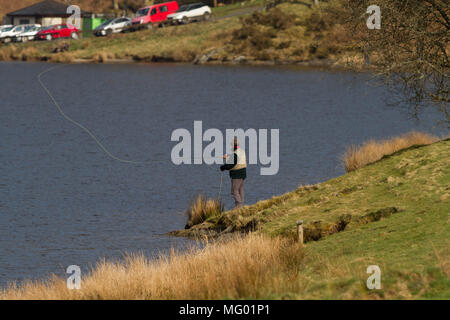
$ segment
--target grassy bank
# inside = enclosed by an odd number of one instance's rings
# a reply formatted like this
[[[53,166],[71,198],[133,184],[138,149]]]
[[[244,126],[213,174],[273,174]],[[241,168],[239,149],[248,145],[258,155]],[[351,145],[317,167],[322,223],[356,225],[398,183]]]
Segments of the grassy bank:
[[[237,25],[237,18],[211,23],[199,23],[176,27],[170,27],[162,29],[145,30],[133,33],[117,34],[107,38],[97,38],[91,37],[75,41],[69,41],[70,49],[63,53],[50,53],[62,42],[32,42],[24,44],[14,44],[2,46],[0,50],[0,60],[47,60],[53,62],[73,62],[79,59],[106,62],[116,59],[132,59],[136,61],[168,61],[191,62],[199,52],[217,43],[216,38],[220,38],[224,31],[225,26],[230,28]]]
[[[252,8],[259,7],[265,3],[261,0],[256,0],[243,5],[231,5],[215,9],[216,21],[147,30],[133,33],[117,34],[107,38],[87,37],[77,41],[67,40],[70,45],[69,51],[62,53],[51,53],[54,49],[60,45],[61,41],[3,45],[0,46],[0,60],[68,62],[104,62],[122,60],[150,62],[164,61],[169,62],[227,63],[239,63],[262,64],[272,63],[295,64],[315,64],[347,66],[349,62],[361,62],[358,52],[354,47],[348,45],[348,38],[343,27],[333,22],[332,18],[323,14],[324,6],[319,9],[309,7],[301,3],[283,3],[267,12],[249,14]]]
[[[365,297],[367,293],[363,287],[365,268],[371,264],[379,265],[385,272],[385,287],[382,291],[369,293],[379,298],[448,297],[450,268],[450,222],[449,218],[450,196],[450,139],[424,146],[414,145],[388,155],[377,161],[337,178],[312,186],[302,186],[292,192],[242,208],[211,217],[205,222],[177,234],[200,236],[252,231],[272,237],[296,239],[296,220],[303,219],[306,243],[305,270],[314,279],[320,278],[322,270],[338,274],[339,265],[349,273],[356,267],[361,275],[355,276],[348,275],[339,280],[335,279],[343,288],[334,288],[330,278],[319,280],[314,289],[305,297]],[[416,141],[431,143],[435,138],[416,135]],[[391,140],[390,146],[398,146],[399,141],[404,142],[409,135],[405,135],[403,139],[397,138]],[[389,143],[385,141],[379,144],[387,147]]]
[[[213,217],[193,228],[208,228],[232,231],[256,230],[247,236],[230,235],[231,240],[210,243],[203,248],[184,253],[173,253],[158,260],[153,260],[140,256],[129,257],[124,263],[100,262],[90,274],[82,277],[82,290],[66,290],[65,279],[54,278],[46,282],[27,283],[4,290],[0,294],[2,299],[190,299],[256,298],[315,299],[417,299],[436,298],[449,299],[450,285],[450,225],[449,214],[450,192],[450,139],[424,146],[413,146],[395,153],[376,162],[337,178],[312,186],[305,186],[283,195]],[[368,265],[378,265],[381,270],[381,290],[368,290],[366,286]],[[301,248],[294,240],[297,219],[304,219],[307,244]]]

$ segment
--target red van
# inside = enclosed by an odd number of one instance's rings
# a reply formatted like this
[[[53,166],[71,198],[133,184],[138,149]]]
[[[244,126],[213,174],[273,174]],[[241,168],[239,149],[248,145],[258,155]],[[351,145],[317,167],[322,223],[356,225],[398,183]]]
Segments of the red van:
[[[178,4],[175,0],[170,2],[157,4],[142,8],[137,11],[135,17],[132,21],[132,28],[137,29],[144,26],[148,26],[148,27],[161,25],[166,20],[168,15],[176,12],[179,8]]]

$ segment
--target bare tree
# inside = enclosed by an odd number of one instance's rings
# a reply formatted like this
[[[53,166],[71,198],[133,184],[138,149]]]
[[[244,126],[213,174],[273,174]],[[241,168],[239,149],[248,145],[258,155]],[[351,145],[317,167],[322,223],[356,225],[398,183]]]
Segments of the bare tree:
[[[359,44],[362,51],[370,56],[371,65],[379,76],[402,98],[402,102],[406,102],[414,116],[418,116],[423,109],[430,106],[435,106],[443,114],[446,124],[450,124],[449,93],[449,62],[448,55],[450,51],[449,41],[450,31],[449,7],[447,0],[377,0],[376,4],[381,8],[381,28],[372,30],[367,29],[365,21],[369,16],[365,11],[374,1],[362,0],[342,0],[343,10],[339,13],[346,15],[345,22],[353,26],[351,31],[355,38],[355,42]]]

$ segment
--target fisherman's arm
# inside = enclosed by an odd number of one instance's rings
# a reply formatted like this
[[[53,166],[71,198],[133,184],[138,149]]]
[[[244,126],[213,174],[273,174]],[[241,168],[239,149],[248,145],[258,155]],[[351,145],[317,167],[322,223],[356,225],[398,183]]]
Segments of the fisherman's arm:
[[[220,167],[220,169],[221,171],[228,170],[232,169],[237,163],[238,158],[236,152],[234,155],[234,162],[231,164],[225,164]]]

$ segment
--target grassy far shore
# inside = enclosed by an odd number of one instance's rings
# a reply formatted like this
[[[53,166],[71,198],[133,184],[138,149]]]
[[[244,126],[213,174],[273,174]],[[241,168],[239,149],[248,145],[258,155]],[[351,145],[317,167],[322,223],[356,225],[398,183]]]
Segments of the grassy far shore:
[[[346,66],[350,64],[361,65],[362,60],[359,53],[353,46],[349,46],[345,30],[331,21],[324,23],[325,17],[319,9],[306,6],[300,3],[283,3],[268,12],[239,16],[240,12],[244,13],[249,9],[262,6],[264,2],[260,0],[248,3],[243,7],[238,4],[216,8],[217,21],[197,23],[174,27],[169,27],[124,34],[116,34],[108,38],[87,37],[80,40],[66,40],[70,45],[69,51],[62,53],[51,53],[54,49],[60,45],[61,41],[47,42],[33,42],[22,44],[0,45],[0,61],[44,61],[69,63],[74,62],[104,62],[122,60],[145,62],[155,62],[160,61],[173,62],[226,63],[243,63],[262,64],[273,63],[300,64],[314,61],[329,65]],[[230,18],[220,19],[222,15]]]
[[[237,14],[244,9],[255,8],[259,8],[263,6],[266,2],[266,0],[251,0],[249,1],[241,2],[237,2],[233,4],[231,4],[215,7],[212,8],[212,13],[213,13],[215,17],[225,17],[233,14]]]
[[[404,149],[345,175],[313,186],[303,186],[287,194],[222,214],[217,219],[212,218],[196,227],[204,230],[225,229],[229,231],[248,231],[254,229],[250,234],[230,233],[230,239],[210,242],[205,248],[183,253],[174,252],[155,261],[139,255],[129,257],[123,262],[100,262],[89,275],[82,277],[82,290],[67,290],[65,279],[53,278],[46,282],[27,283],[7,288],[0,293],[1,299],[222,299],[226,298],[307,299],[450,299],[450,285],[450,188],[450,140],[446,139],[424,146],[417,145]],[[378,265],[381,270],[381,290],[368,290],[366,286],[368,265]],[[295,240],[296,219],[304,219],[307,244],[302,248]]]

